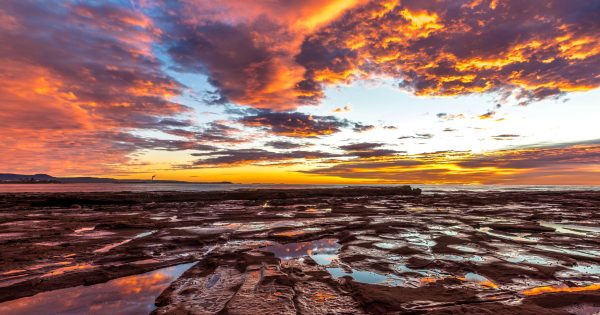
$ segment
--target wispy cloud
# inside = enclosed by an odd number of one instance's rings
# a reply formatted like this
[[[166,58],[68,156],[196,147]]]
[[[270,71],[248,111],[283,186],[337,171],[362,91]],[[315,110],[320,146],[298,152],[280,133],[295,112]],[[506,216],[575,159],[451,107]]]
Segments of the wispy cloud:
[[[311,174],[334,176],[345,178],[377,179],[382,181],[424,183],[478,183],[489,184],[512,183],[547,184],[568,184],[595,183],[594,177],[600,174],[600,147],[595,140],[585,143],[573,143],[543,147],[505,150],[495,151],[479,154],[461,151],[443,151],[419,154],[382,154],[377,156],[359,157],[342,162],[334,160],[329,167],[321,167],[305,171]],[[371,150],[377,146],[370,146]]]

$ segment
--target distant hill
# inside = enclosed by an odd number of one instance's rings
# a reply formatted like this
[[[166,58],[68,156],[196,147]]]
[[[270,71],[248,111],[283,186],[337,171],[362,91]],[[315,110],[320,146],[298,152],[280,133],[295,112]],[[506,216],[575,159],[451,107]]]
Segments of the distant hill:
[[[197,184],[233,184],[230,182],[193,182],[169,180],[153,180],[131,179],[119,179],[95,177],[56,177],[45,174],[38,174],[28,175],[22,174],[0,173],[0,183],[174,183]]]

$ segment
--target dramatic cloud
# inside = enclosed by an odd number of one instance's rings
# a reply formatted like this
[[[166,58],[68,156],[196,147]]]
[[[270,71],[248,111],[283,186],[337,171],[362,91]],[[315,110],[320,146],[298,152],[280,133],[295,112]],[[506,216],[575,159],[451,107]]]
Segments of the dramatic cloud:
[[[217,89],[218,96],[212,98],[212,102],[217,103],[232,102],[236,104],[252,106],[256,108],[286,110],[294,109],[303,97],[303,92],[296,87],[303,78],[304,68],[295,62],[294,57],[299,51],[304,38],[316,28],[339,16],[344,11],[363,1],[353,0],[324,0],[295,1],[275,0],[245,1],[228,0],[224,1],[186,1],[166,2],[162,5],[153,5],[149,2],[147,6],[161,13],[158,18],[168,31],[163,34],[164,41],[168,47],[168,52],[178,66],[178,71],[203,73],[208,75],[210,83]],[[307,85],[303,89],[311,89]]]
[[[523,102],[557,96],[565,92],[587,90],[597,87],[600,83],[595,71],[599,62],[600,43],[596,35],[600,29],[597,3],[590,1],[507,1],[475,0],[471,1],[429,0],[345,1],[339,0],[317,1],[180,1],[146,6],[154,9],[156,18],[166,31],[161,36],[179,71],[205,73],[217,91],[211,101],[218,103],[231,102],[263,109],[292,110],[299,105],[318,104],[324,95],[324,85],[346,83],[359,78],[374,76],[385,76],[398,79],[400,87],[419,95],[455,95],[490,92],[500,92],[502,98],[512,94]]]
[[[264,128],[275,135],[291,137],[313,137],[329,135],[341,131],[341,128],[348,127],[351,123],[346,120],[341,120],[333,116],[323,116],[309,115],[298,112],[276,112],[268,110],[247,110],[248,115],[239,119],[238,122],[248,127],[257,127]],[[361,125],[355,122],[354,128]]]
[[[172,97],[180,94],[183,86],[162,71],[162,64],[153,56],[152,47],[161,32],[148,17],[138,12],[111,4],[89,4],[65,1],[51,4],[33,1],[11,1],[3,4],[0,10],[0,52],[1,81],[0,92],[0,135],[0,162],[4,168],[16,170],[37,168],[38,171],[87,172],[92,166],[76,162],[85,156],[96,162],[95,168],[108,168],[128,162],[126,155],[140,148],[149,148],[155,145],[146,141],[130,141],[135,145],[115,148],[114,143],[123,143],[122,132],[135,129],[151,129],[160,130],[184,126],[186,122],[169,118],[190,111],[186,106],[170,101]],[[159,148],[172,149],[180,144],[155,143]]]
[[[315,86],[344,83],[363,77],[381,75],[399,79],[401,88],[419,95],[457,95],[487,92],[498,92],[505,96],[512,94],[523,102],[551,97],[572,91],[589,90],[600,86],[600,78],[597,71],[600,61],[600,40],[597,35],[600,31],[600,11],[597,2],[584,0],[566,1],[490,1],[486,0],[458,1],[409,0],[372,1],[368,4],[353,9],[342,17],[306,39],[296,61],[307,69],[301,89],[307,85],[306,96],[316,102],[323,96]]]
[[[486,182],[495,175],[499,181],[510,178],[532,179],[531,174],[557,169],[559,175],[572,165],[574,173],[584,174],[596,165],[597,146],[584,143],[567,147],[526,148],[476,155],[466,152],[438,152],[410,156],[377,138],[382,131],[397,137],[394,124],[407,129],[404,138],[423,143],[435,134],[414,132],[434,129],[397,119],[374,111],[389,106],[361,96],[344,100],[335,95],[323,103],[327,88],[364,79],[370,82],[396,82],[399,89],[421,96],[451,96],[490,92],[497,99],[478,110],[472,118],[499,121],[501,102],[517,100],[520,104],[560,96],[568,92],[592,90],[600,85],[600,4],[587,0],[508,1],[482,0],[298,0],[226,0],[38,1],[5,1],[0,8],[0,136],[0,171],[28,173],[47,172],[57,175],[98,174],[130,174],[143,169],[146,163],[165,169],[196,158],[195,168],[247,165],[280,165],[306,162],[322,167],[309,172],[345,178],[379,178],[392,181],[427,180],[443,182],[464,180]],[[440,123],[466,118],[445,107],[436,116]],[[511,140],[520,136],[490,127],[492,140]],[[312,116],[310,106],[323,104],[328,106]],[[567,137],[596,137],[592,133],[568,133]],[[324,151],[303,150],[313,144],[321,146]],[[321,113],[337,103],[331,115]],[[543,139],[532,131],[527,138]],[[219,105],[206,111],[205,104]],[[442,133],[456,131],[447,127]],[[521,132],[519,127],[506,131]]]

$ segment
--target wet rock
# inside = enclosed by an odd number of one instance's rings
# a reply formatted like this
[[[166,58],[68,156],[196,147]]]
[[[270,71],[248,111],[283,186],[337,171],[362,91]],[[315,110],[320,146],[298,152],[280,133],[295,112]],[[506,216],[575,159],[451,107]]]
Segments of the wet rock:
[[[407,261],[406,266],[410,268],[417,269],[425,268],[426,267],[432,264],[433,262],[432,260],[416,256],[413,256]]]
[[[486,226],[491,228],[495,230],[509,232],[517,233],[521,232],[526,233],[536,233],[549,232],[553,232],[556,230],[553,228],[545,227],[538,224],[487,224]]]
[[[402,246],[394,249],[391,249],[390,252],[394,254],[408,256],[420,254],[422,254],[422,251],[419,250],[411,247],[406,246]]]
[[[245,275],[231,266],[219,266],[214,269],[207,266],[197,265],[189,270],[177,280],[157,298],[156,303],[158,307],[152,314],[156,315],[163,314],[196,314],[200,315],[211,314],[216,314],[222,311],[244,281]]]
[[[428,302],[426,301],[439,302],[472,302],[479,301],[474,290],[470,289],[446,288],[438,284],[433,284],[417,288],[393,287],[378,285],[368,285],[351,281],[350,284],[354,293],[354,295],[368,312],[376,314],[387,314],[391,312],[398,312],[409,311],[408,306],[419,301]]]
[[[294,285],[294,289],[297,295],[296,300],[297,308],[300,314],[312,314],[316,315],[339,314],[365,314],[356,300],[350,296],[333,289],[328,285],[324,283],[314,281],[308,282],[298,282]]]
[[[265,273],[270,273],[270,268],[262,268],[257,270],[251,270],[246,272],[244,282],[236,293],[226,306],[225,312],[232,315],[271,314],[296,315],[296,309],[293,300],[295,295],[294,290],[290,286],[279,284],[277,280],[266,283],[262,283],[263,277]]]
[[[463,314],[482,313],[548,314],[561,313],[568,307],[592,302],[597,296],[591,293],[547,293],[533,298],[518,293],[527,288],[549,285],[574,287],[598,281],[597,265],[600,261],[598,234],[600,201],[599,192],[459,192],[420,195],[398,193],[393,189],[353,188],[339,189],[248,191],[197,193],[101,193],[0,195],[0,302],[45,291],[107,281],[121,276],[146,272],[176,263],[198,261],[198,265],[172,284],[157,300],[159,314],[263,314],[359,313],[363,310],[374,314],[399,313]],[[546,230],[530,219],[535,217],[535,221],[560,222],[580,229]],[[120,244],[104,252],[95,251],[110,244]],[[489,282],[467,275],[472,273],[487,278]],[[68,208],[75,203],[82,205],[81,209]],[[94,267],[90,269],[77,269],[79,265]],[[130,205],[118,200],[132,200]],[[152,231],[153,235],[137,236]]]

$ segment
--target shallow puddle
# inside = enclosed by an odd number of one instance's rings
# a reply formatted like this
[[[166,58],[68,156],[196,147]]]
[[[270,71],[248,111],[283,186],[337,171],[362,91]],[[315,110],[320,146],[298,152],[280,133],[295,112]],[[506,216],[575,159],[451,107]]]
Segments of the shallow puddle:
[[[493,282],[487,278],[481,275],[474,273],[468,273],[463,277],[465,278],[459,278],[459,279],[470,282],[473,282],[485,287],[496,289],[499,288],[498,285]]]
[[[583,263],[581,262],[574,266],[569,266],[567,270],[558,271],[555,276],[558,278],[579,278],[583,276],[588,276],[593,275],[597,278],[600,274],[600,265],[593,264],[589,263]]]
[[[436,245],[437,244],[434,240],[433,242],[431,235],[426,234],[417,232],[418,231],[412,231],[404,233],[399,233],[399,236],[403,238],[407,242],[417,246],[426,247],[432,247]]]
[[[534,237],[530,237],[529,234],[525,233],[518,233],[514,234],[506,233],[492,232],[492,229],[488,227],[482,227],[477,230],[488,235],[503,239],[510,240],[518,242],[533,243],[537,242],[539,239]]]
[[[442,276],[439,270],[433,269],[414,269],[409,267],[404,264],[399,264],[394,266],[394,267],[398,272],[403,273],[415,273],[427,278],[439,278]]]
[[[579,263],[578,265],[570,267],[569,268],[579,272],[579,273],[586,274],[600,275],[600,265],[583,263]]]
[[[556,259],[551,258],[527,253],[525,250],[515,249],[504,251],[499,252],[500,258],[506,261],[517,264],[521,263],[538,265],[547,266],[555,266],[560,265],[563,263]]]
[[[436,260],[437,259],[450,261],[461,262],[483,262],[487,259],[483,257],[478,255],[472,255],[466,256],[447,254],[439,254],[435,255]]]
[[[446,246],[449,248],[450,248],[458,250],[462,252],[469,253],[474,253],[481,252],[481,250],[474,246],[464,245],[455,245],[451,244]]]
[[[550,222],[540,222],[540,225],[543,226],[553,228],[559,233],[573,234],[583,236],[595,236],[594,234],[600,233],[600,227],[593,226],[589,226],[573,224],[556,223]]]
[[[355,281],[360,283],[375,284],[382,284],[392,286],[399,286],[403,284],[404,280],[394,275],[389,274],[385,275],[369,271],[365,271],[353,269],[349,272],[345,271],[343,268],[336,267],[332,268],[325,268],[334,278],[339,278],[347,276],[351,277]]]
[[[309,256],[320,265],[328,265],[338,257],[338,252],[341,247],[341,245],[337,243],[337,239],[323,239],[314,241],[275,245],[262,248],[262,250],[271,252],[275,254],[275,256],[283,260],[289,260]]]
[[[379,243],[374,243],[373,246],[374,246],[381,249],[393,249],[398,247],[401,246],[393,243],[385,242],[377,242]]]
[[[105,253],[117,247],[125,244],[128,243],[133,240],[136,239],[142,238],[153,234],[157,232],[157,229],[152,231],[145,232],[135,235],[133,238],[124,240],[116,243],[109,244],[99,249],[92,251],[95,253]]]
[[[595,252],[586,250],[571,249],[558,247],[554,246],[540,245],[535,245],[534,247],[541,250],[558,253],[565,254],[572,256],[584,257],[591,258],[595,258],[600,257],[600,254],[596,254]]]
[[[0,304],[0,314],[22,315],[29,314],[67,314],[71,315],[82,314],[148,314],[155,309],[154,303],[155,299],[166,287],[195,263],[189,263],[161,269],[142,274],[115,279],[108,282],[89,286],[80,286],[40,293],[36,295],[6,302]]]

